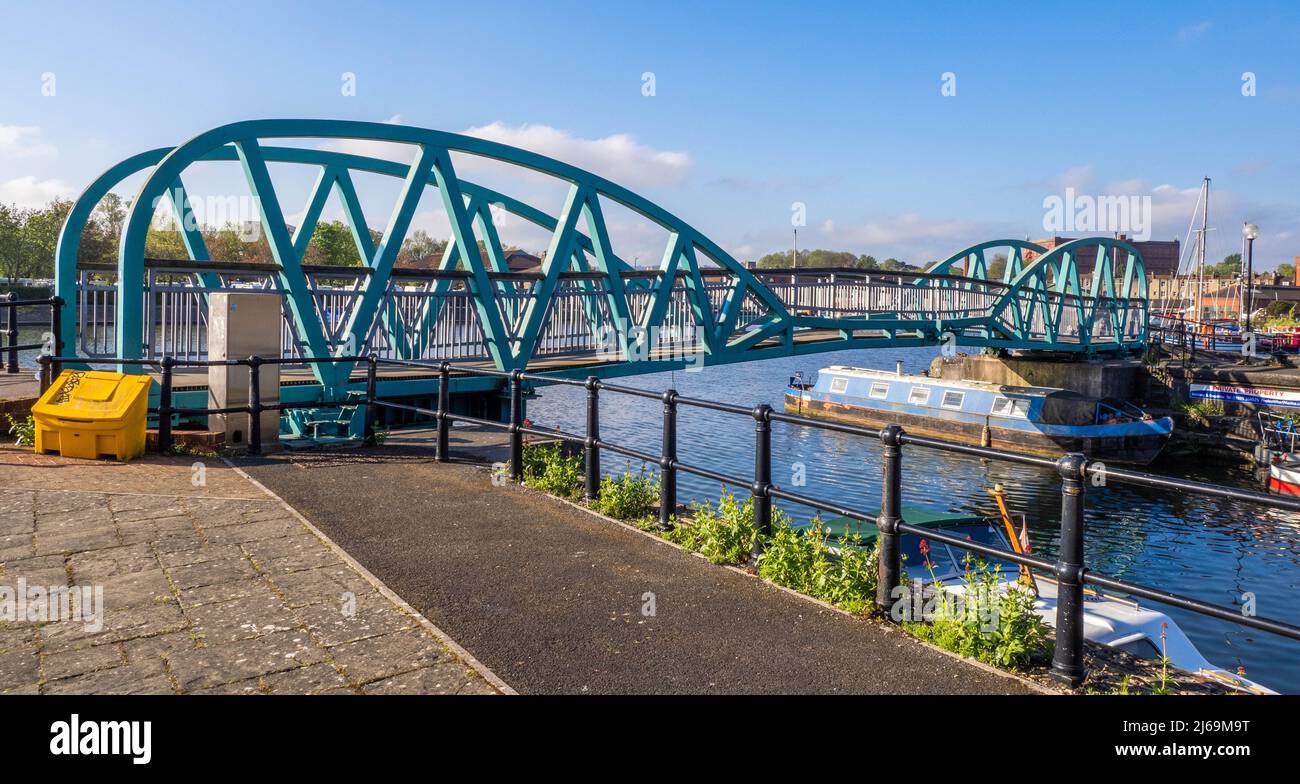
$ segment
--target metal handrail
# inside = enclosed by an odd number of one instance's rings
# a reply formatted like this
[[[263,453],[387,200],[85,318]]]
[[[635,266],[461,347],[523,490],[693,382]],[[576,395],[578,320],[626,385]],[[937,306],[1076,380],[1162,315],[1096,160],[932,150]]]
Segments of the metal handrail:
[[[29,350],[47,350],[52,346],[57,354],[61,354],[63,349],[60,330],[61,324],[61,310],[65,300],[56,296],[43,299],[19,300],[15,291],[0,296],[0,308],[6,311],[4,340],[0,345],[0,356],[4,357],[3,365],[5,374],[15,374],[19,373],[18,352]],[[46,342],[27,344],[18,344],[18,307],[41,307],[50,307],[50,332],[55,345],[51,346]]]

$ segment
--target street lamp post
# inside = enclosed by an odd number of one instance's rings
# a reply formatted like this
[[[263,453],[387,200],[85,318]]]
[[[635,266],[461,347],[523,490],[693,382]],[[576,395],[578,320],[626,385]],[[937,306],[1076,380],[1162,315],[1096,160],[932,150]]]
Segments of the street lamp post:
[[[1246,268],[1246,298],[1245,331],[1250,333],[1251,327],[1250,320],[1253,309],[1253,243],[1258,235],[1259,230],[1257,225],[1252,223],[1245,223],[1242,231],[1247,243]]]

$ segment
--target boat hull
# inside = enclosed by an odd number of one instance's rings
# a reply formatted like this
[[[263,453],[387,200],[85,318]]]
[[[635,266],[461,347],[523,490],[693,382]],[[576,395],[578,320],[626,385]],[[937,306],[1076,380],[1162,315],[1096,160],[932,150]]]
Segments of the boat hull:
[[[1073,436],[999,427],[995,422],[980,424],[901,411],[883,411],[855,405],[811,398],[787,390],[785,397],[786,412],[879,428],[896,423],[909,432],[974,445],[1056,458],[1067,452],[1082,452],[1091,459],[1110,462],[1145,465],[1155,459],[1169,438],[1167,433],[1107,436]]]
[[[1283,495],[1300,496],[1300,463],[1292,461],[1283,462],[1279,461],[1269,465],[1268,491],[1275,494]]]

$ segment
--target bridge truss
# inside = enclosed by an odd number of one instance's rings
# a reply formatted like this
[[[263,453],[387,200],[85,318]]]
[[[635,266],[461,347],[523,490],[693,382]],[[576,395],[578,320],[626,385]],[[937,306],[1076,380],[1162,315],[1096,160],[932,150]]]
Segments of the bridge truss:
[[[570,376],[617,376],[850,348],[941,344],[1092,354],[1140,349],[1146,342],[1148,307],[1143,259],[1128,242],[1088,237],[1050,249],[1018,240],[997,240],[970,247],[920,273],[884,273],[846,270],[751,271],[687,222],[608,179],[541,155],[479,138],[391,124],[321,120],[257,120],[220,126],[177,146],[140,153],[107,170],[78,197],[59,236],[56,293],[65,299],[63,343],[87,356],[203,358],[206,354],[206,295],[214,291],[264,289],[283,298],[282,346],[285,356],[350,356],[372,352],[396,359],[477,361],[500,370],[529,369]],[[183,180],[195,166],[236,163],[252,195],[273,258],[257,264],[212,261]],[[554,216],[524,201],[459,177],[452,155],[485,158],[558,180],[568,188],[563,208]],[[140,172],[145,177],[125,217],[115,269],[76,263],[82,232],[105,194]],[[450,224],[449,244],[433,270],[400,269],[394,266],[421,197],[432,188]],[[613,248],[605,213],[612,202],[667,231],[668,239],[657,269],[635,269]],[[336,193],[364,267],[314,267],[302,261],[330,194]],[[539,273],[510,272],[498,230],[499,215],[515,215],[551,234]],[[354,176],[360,172],[398,179],[401,188],[377,242],[372,237]],[[164,200],[178,218],[189,261],[146,259],[146,234]],[[297,225],[290,226],[269,165],[308,166],[317,176]],[[315,364],[305,393],[338,400],[355,383],[352,366]],[[387,142],[410,149],[410,162],[338,151],[341,142]],[[999,254],[1007,259],[999,277],[988,274]],[[1092,274],[1080,275],[1080,262],[1091,262]]]

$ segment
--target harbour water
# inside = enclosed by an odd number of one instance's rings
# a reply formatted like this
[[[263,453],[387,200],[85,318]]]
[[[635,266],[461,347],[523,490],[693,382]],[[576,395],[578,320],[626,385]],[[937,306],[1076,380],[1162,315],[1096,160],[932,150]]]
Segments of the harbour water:
[[[1086,564],[1097,572],[1232,607],[1252,601],[1257,614],[1300,625],[1300,604],[1293,601],[1300,579],[1300,516],[1215,498],[1115,484],[1087,489]],[[1012,513],[1027,515],[1034,552],[1051,557],[1056,553],[1061,484],[1055,472],[911,447],[904,452],[904,505],[954,512],[994,512],[988,489],[1003,484]],[[869,439],[779,423],[773,425],[773,481],[802,494],[866,510],[879,509],[880,485],[880,444]],[[833,364],[893,369],[898,359],[910,373],[927,368],[936,348],[857,350],[624,378],[617,383],[658,391],[673,387],[682,395],[748,406],[764,402],[779,407],[788,376]],[[1242,665],[1251,678],[1285,693],[1300,693],[1300,643],[1172,608],[1165,608],[1210,661],[1232,670]],[[681,406],[678,421],[678,455],[682,461],[739,476],[752,476],[754,429],[751,418]],[[602,397],[601,432],[604,439],[658,453],[662,406],[656,401],[609,393]],[[581,433],[585,423],[585,393],[581,388],[547,386],[528,406],[534,425]],[[1249,471],[1191,461],[1158,463],[1147,470],[1239,486],[1259,487]],[[716,498],[722,490],[715,482],[679,473],[679,500]],[[608,472],[638,467],[609,454],[602,465]],[[781,504],[795,519],[808,520],[813,510]],[[745,487],[729,488],[738,495],[749,492]]]

